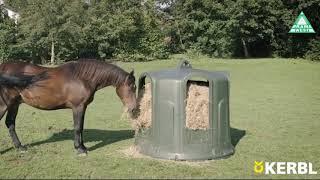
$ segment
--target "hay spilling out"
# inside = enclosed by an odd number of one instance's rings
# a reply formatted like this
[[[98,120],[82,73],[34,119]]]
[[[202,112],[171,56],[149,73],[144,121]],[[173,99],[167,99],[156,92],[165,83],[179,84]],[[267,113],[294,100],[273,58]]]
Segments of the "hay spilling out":
[[[169,159],[163,159],[157,158],[153,160],[155,160],[159,162],[162,162],[166,164],[171,163],[178,165],[187,165],[193,167],[204,167],[209,166],[211,162],[214,162],[214,160],[205,160],[197,161],[193,160],[189,161],[188,160],[184,161],[177,160],[173,161]],[[127,147],[124,149],[120,149],[119,152],[128,158],[145,159],[150,159],[153,157],[145,155],[141,153],[140,152],[140,148],[137,146],[133,145],[128,147]]]
[[[194,167],[204,167],[209,166],[211,162],[214,162],[214,160],[209,160],[193,161],[195,160],[190,161],[186,160],[187,161],[181,161],[177,160],[173,161],[168,159],[164,159],[156,158],[154,160],[168,164],[168,163],[172,163],[178,165],[186,165]],[[124,149],[120,149],[119,152],[128,158],[146,159],[150,159],[153,157],[145,155],[141,153],[140,152],[140,148],[137,146],[133,145],[128,147],[127,147]]]
[[[128,108],[124,106],[122,110],[122,114],[121,115],[120,120],[130,120],[131,119],[129,113],[128,112]]]
[[[133,127],[136,131],[140,129],[146,129],[150,127],[152,122],[151,120],[152,118],[152,106],[151,102],[152,98],[151,91],[151,83],[146,83],[145,86],[144,94],[143,95],[139,101],[139,114],[137,118],[132,121],[132,125]]]
[[[129,148],[121,150],[121,152],[127,156],[135,158],[138,158],[145,157],[141,154],[140,153],[139,147],[132,145],[134,146],[130,146]]]
[[[186,127],[195,130],[200,129],[204,130],[209,128],[209,87],[205,85],[196,82],[196,81],[188,82],[187,87],[186,110]],[[132,121],[132,125],[135,130],[144,129],[150,128],[151,124],[152,114],[152,106],[151,102],[152,98],[151,89],[151,83],[147,83],[145,86],[145,90],[143,95],[140,100],[140,111],[138,116]]]

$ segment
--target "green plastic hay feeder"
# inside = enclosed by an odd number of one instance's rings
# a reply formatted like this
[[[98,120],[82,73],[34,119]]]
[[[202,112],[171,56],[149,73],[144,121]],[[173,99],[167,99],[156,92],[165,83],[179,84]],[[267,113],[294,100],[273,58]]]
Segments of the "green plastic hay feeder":
[[[152,124],[150,128],[146,129],[140,129],[136,135],[135,144],[139,149],[142,154],[157,158],[177,160],[200,160],[217,159],[227,157],[234,153],[234,148],[231,142],[229,116],[229,85],[228,74],[225,72],[213,72],[197,69],[193,69],[188,61],[182,60],[176,69],[170,69],[152,72],[147,72],[142,74],[139,79],[138,97],[141,97],[144,92],[144,86],[148,77],[151,81],[152,97]],[[186,128],[186,115],[185,110],[186,104],[185,100],[187,95],[187,82],[195,78],[206,79],[209,87],[209,127],[205,130],[194,130]]]

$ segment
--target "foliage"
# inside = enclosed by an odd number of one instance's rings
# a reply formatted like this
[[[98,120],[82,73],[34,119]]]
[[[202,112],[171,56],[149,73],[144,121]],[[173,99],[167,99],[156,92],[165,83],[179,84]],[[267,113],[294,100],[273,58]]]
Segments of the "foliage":
[[[0,33],[0,58],[5,59],[23,59],[30,60],[35,63],[47,63],[50,58],[55,59],[56,63],[82,58],[116,59],[124,61],[147,61],[155,59],[166,59],[171,54],[189,52],[218,57],[266,57],[270,56],[285,57],[303,57],[318,51],[318,46],[314,45],[315,39],[320,38],[320,5],[320,0],[283,1],[253,0],[201,0],[123,0],[119,1],[109,0],[92,0],[88,1],[70,0],[5,0],[6,6],[19,12],[21,17],[16,25],[2,14],[0,24],[1,28]],[[305,13],[317,34],[287,34],[301,10]]]
[[[16,36],[14,35],[18,32],[17,31],[14,21],[10,19],[6,15],[1,13],[0,18],[0,59],[2,62],[9,59],[12,55],[13,51],[12,49],[12,45],[14,45],[16,41]],[[0,6],[0,12],[3,12],[3,8],[2,10]]]
[[[203,53],[218,56],[228,56],[230,52],[228,52],[230,44],[230,36],[227,35],[226,26],[227,21],[229,20],[228,15],[225,10],[227,8],[224,4],[217,1],[206,0],[202,1],[192,0],[182,0],[180,1],[176,1],[174,5],[172,14],[174,18],[174,25],[176,28],[176,33],[179,39],[176,39],[176,43],[181,46],[181,49],[194,49],[199,51]]]
[[[164,0],[161,3],[174,4],[163,11],[175,18],[174,25],[176,38],[175,47],[179,46],[181,50],[191,49],[210,55],[221,57],[228,56],[243,57],[267,57],[273,55],[287,57],[302,57],[309,48],[309,41],[314,38],[314,35],[294,34],[289,36],[288,32],[298,14],[303,10],[308,17],[312,25],[316,28],[317,36],[319,36],[320,21],[315,21],[319,15],[319,1],[279,1],[257,0],[198,1],[194,0],[182,0],[178,1]]]
[[[146,1],[143,5],[142,1],[133,1],[127,0],[121,1],[105,0],[107,1],[102,1],[90,10],[91,22],[89,25],[89,29],[91,38],[100,58],[108,58],[115,57],[121,60],[129,61],[140,60],[146,60],[152,58],[160,58],[167,57],[165,46],[161,41],[161,33],[159,30],[159,25],[156,17],[154,17],[154,12],[152,7]]]
[[[20,26],[21,39],[20,43],[28,50],[30,58],[35,61],[45,62],[51,56],[51,44],[55,43],[55,52],[58,59],[63,60],[78,57],[79,48],[84,45],[82,30],[86,17],[85,11],[82,3],[76,0],[72,1],[56,0],[45,1],[39,0],[29,0],[29,5],[25,8],[21,14]]]
[[[278,12],[280,12],[282,8],[282,4],[281,1],[255,0],[239,0],[234,3],[230,14],[231,14],[230,20],[228,23],[228,28],[231,34],[233,43],[233,51],[234,55],[239,56],[243,56],[247,57],[252,56],[257,57],[261,57],[269,56],[272,48],[277,44],[274,43],[275,37],[275,30],[278,25],[278,21],[282,14]]]
[[[26,0],[4,0],[5,5],[10,8],[10,9],[16,11],[20,11],[27,7],[28,1]]]
[[[311,41],[310,42],[310,50],[306,52],[306,58],[314,61],[320,61],[320,39],[315,39]]]
[[[320,15],[320,0],[313,0],[287,1],[283,0],[284,9],[280,13],[282,14],[279,20],[279,25],[275,28],[284,27],[277,30],[275,42],[278,44],[274,50],[274,53],[282,57],[301,57],[305,56],[307,51],[310,49],[311,41],[315,39],[320,37],[320,23],[319,19]],[[289,34],[287,33],[292,26],[294,21],[302,10],[310,22],[316,33],[317,34]]]

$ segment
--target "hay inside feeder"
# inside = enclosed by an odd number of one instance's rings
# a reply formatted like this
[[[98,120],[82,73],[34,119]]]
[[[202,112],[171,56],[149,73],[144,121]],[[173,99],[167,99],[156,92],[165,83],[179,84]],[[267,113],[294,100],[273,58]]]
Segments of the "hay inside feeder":
[[[210,87],[201,85],[196,82],[191,82],[187,84],[188,94],[187,92],[186,107],[186,127],[193,130],[200,129],[204,130],[208,128],[209,128],[209,88]]]
[[[151,87],[151,83],[146,83],[144,89],[145,87],[143,96],[139,100],[139,114],[136,119],[133,119],[132,124],[133,127],[136,131],[140,129],[146,129],[151,127],[152,120],[152,100]]]
[[[186,127],[195,130],[199,129],[204,130],[209,128],[209,87],[200,83],[196,81],[191,81],[187,83],[187,88],[186,109]],[[140,129],[147,129],[151,127],[152,117],[152,100],[151,83],[146,83],[144,93],[139,102],[140,111],[138,116],[132,122],[133,128],[137,131]]]

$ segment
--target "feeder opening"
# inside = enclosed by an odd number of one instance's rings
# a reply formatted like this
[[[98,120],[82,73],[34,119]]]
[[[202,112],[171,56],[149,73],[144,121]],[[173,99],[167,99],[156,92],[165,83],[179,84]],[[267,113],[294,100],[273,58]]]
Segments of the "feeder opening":
[[[142,129],[147,129],[151,127],[152,123],[152,84],[150,78],[144,78],[143,83],[141,83],[142,87],[140,87],[141,91],[138,96],[138,110],[139,108],[138,114],[134,120],[132,121],[132,125],[135,130],[138,131]]]
[[[201,79],[203,78],[194,78],[187,81],[186,102],[185,106],[186,118],[185,122],[186,128],[194,130],[205,130],[209,128],[210,127],[209,120],[209,108],[210,104],[209,97],[209,82],[206,80]]]

